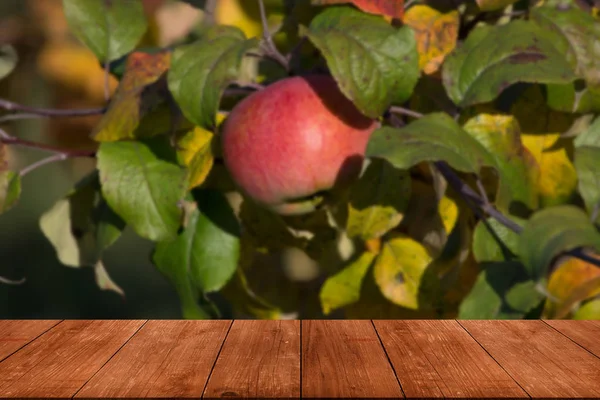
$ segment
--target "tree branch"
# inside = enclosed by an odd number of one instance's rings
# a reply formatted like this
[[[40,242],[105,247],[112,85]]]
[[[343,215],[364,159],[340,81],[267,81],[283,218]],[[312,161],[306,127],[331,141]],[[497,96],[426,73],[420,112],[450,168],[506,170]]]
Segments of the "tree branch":
[[[409,116],[415,118],[422,118],[424,115],[420,113],[403,107],[395,106],[391,106],[389,109],[390,112],[397,114]]]
[[[515,222],[503,214],[498,210],[488,201],[475,191],[465,182],[461,179],[447,163],[441,161],[433,163],[447,181],[450,186],[472,207],[476,207],[509,229],[518,234],[522,233],[523,228]],[[574,257],[594,265],[600,267],[600,260],[586,253],[584,248],[577,248],[572,250],[564,252],[563,254]],[[414,114],[420,114],[410,110],[400,109],[404,114],[408,115],[407,110]],[[476,214],[480,215],[479,211],[475,210]],[[390,111],[395,111],[390,108]],[[485,190],[481,187],[480,189]]]
[[[263,39],[262,46],[265,52],[265,55],[276,61],[288,71],[289,71],[289,60],[282,54],[279,51],[275,45],[269,30],[267,18],[266,11],[263,0],[257,0],[259,5],[260,12],[263,30]]]
[[[53,109],[32,107],[12,102],[4,99],[0,99],[0,109],[3,109],[12,113],[22,113],[31,114],[44,117],[72,117],[83,116],[98,115],[102,114],[106,111],[105,107],[101,108],[85,109]]]

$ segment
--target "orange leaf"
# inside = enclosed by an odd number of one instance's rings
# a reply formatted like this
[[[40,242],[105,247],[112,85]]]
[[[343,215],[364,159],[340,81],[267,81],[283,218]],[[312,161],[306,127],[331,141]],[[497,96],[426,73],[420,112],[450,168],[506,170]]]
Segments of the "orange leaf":
[[[395,18],[402,19],[404,14],[404,0],[313,0],[313,5],[330,5],[346,3],[351,3],[363,11],[369,13]]]
[[[161,78],[170,66],[171,52],[164,51],[156,54],[149,54],[141,52],[134,52],[127,59],[125,72],[107,111],[91,136],[98,141],[112,141],[135,137],[135,131],[146,114],[164,103],[166,90],[166,83]]]

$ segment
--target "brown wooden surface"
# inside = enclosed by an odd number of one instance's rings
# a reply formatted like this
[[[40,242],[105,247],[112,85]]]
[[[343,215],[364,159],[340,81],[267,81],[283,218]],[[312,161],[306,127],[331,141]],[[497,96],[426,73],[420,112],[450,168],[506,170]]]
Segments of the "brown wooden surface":
[[[239,320],[234,322],[221,351],[204,394],[204,398],[240,397],[245,398],[299,398],[300,394],[300,321],[263,321]]]
[[[63,321],[28,345],[0,363],[0,397],[72,397],[135,333],[146,321],[106,321],[102,320],[82,321]]]
[[[600,398],[600,359],[587,351],[542,321],[538,320],[520,320],[518,321],[460,321],[460,323],[512,377],[518,383],[534,398]]]
[[[370,320],[326,320],[312,321],[302,321],[302,397],[373,398],[392,398],[403,397],[402,391],[375,330]]]
[[[453,398],[530,398],[517,384],[455,320],[440,321],[436,320],[392,320],[388,321],[373,321],[407,397]]]
[[[0,323],[0,362],[33,340],[54,326],[61,322],[60,320],[10,320]]]
[[[584,348],[598,357],[600,357],[600,321],[578,321],[576,322],[568,320],[546,320],[545,322]]]
[[[383,321],[356,320],[280,321],[36,321],[0,321],[0,355],[0,398],[300,398],[402,398],[405,393],[408,398],[502,398],[600,398],[600,321],[501,321],[405,320]]]
[[[76,398],[177,398],[200,397],[232,321],[216,320],[214,321],[149,321],[77,394]]]

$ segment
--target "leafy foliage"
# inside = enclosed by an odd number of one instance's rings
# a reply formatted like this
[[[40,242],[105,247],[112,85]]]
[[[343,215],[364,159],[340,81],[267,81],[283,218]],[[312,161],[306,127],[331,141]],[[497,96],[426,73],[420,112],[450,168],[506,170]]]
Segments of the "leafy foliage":
[[[153,24],[144,12],[142,1],[63,0],[65,15],[73,34],[95,54],[94,67],[108,66],[107,88],[117,87],[90,136],[99,144],[96,151],[65,149],[17,138],[0,129],[0,213],[7,212],[19,202],[22,181],[31,170],[51,162],[82,156],[97,158],[96,169],[40,217],[40,227],[63,264],[72,268],[93,267],[99,287],[125,294],[104,268],[103,255],[128,225],[140,236],[156,243],[151,260],[178,293],[184,318],[244,317],[273,318],[340,316],[364,318],[600,318],[600,90],[599,17],[573,0],[552,0],[533,5],[507,0],[478,0],[468,7],[390,0],[315,0],[310,2],[266,1],[265,16],[255,0],[225,0],[188,32],[165,47],[143,41]],[[230,173],[222,138],[235,119],[229,117],[246,97],[282,79],[309,74],[331,74],[344,97],[356,108],[335,123],[365,127],[367,116],[376,128],[366,144],[365,157],[355,153],[343,164],[356,174],[341,172],[333,188],[288,201],[319,205],[308,214],[280,215],[249,197]],[[17,146],[44,149],[54,155],[19,171],[10,155]],[[285,159],[275,134],[261,156],[281,159],[281,169],[303,176],[310,175]],[[260,110],[278,128],[284,107],[308,107],[290,90],[289,101]],[[0,78],[8,77],[18,61],[13,46],[0,46]],[[7,114],[22,111],[51,116],[70,116],[69,112],[28,108],[0,100]],[[294,145],[322,150],[317,132],[312,132]],[[328,154],[309,168],[316,181],[330,159]],[[321,94],[323,109],[340,116],[339,100],[334,104]],[[187,0],[194,7],[203,9],[211,2]],[[286,185],[273,177],[268,185]],[[293,121],[300,128],[310,121]],[[233,156],[244,157],[247,147]],[[237,126],[244,135],[252,130]],[[278,135],[292,134],[279,128]],[[92,70],[89,58],[84,68]]]

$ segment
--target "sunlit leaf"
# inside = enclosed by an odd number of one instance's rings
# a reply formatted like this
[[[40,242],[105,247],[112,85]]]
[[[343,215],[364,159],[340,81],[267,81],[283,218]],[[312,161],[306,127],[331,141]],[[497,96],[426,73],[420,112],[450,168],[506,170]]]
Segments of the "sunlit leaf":
[[[168,85],[171,92],[186,117],[197,125],[210,130],[214,128],[221,96],[224,90],[229,84],[237,79],[242,58],[246,52],[257,45],[258,41],[254,39],[246,39],[243,33],[237,28],[229,26],[214,26],[197,41],[191,44],[179,47],[173,52],[172,65],[168,75]]]
[[[200,291],[207,292],[220,290],[232,276],[238,265],[240,246],[240,235],[238,223],[223,194],[217,191],[199,190],[193,194],[199,206],[191,215],[186,228],[175,240],[158,243],[153,257],[156,265],[163,271],[170,269],[176,270],[183,264]]]
[[[21,193],[21,178],[19,174],[9,170],[4,170],[0,169],[0,215],[12,208],[17,202]]]
[[[366,152],[367,156],[385,159],[397,168],[407,169],[423,161],[445,161],[456,169],[467,172],[479,172],[482,165],[491,165],[492,161],[484,147],[468,134],[447,114],[439,113],[432,113],[399,129],[388,127],[379,128],[372,134]]]
[[[402,19],[404,12],[404,0],[312,0],[312,3],[316,5],[330,5],[347,3],[351,3],[363,11],[374,14],[387,16],[394,18]]]
[[[170,127],[170,119],[163,123],[153,126],[151,132],[136,132],[142,119],[151,112],[155,111],[158,106],[165,103],[167,93],[165,81],[159,81],[169,67],[171,56],[170,52],[164,52],[153,54],[138,52],[132,53],[127,59],[126,70],[106,113],[93,131],[92,136],[96,141],[114,141],[124,139],[128,139],[162,133],[167,133]]]
[[[371,252],[364,252],[356,260],[345,267],[341,271],[327,279],[323,285],[320,292],[320,299],[322,308],[324,314],[328,314],[335,309],[351,304],[359,300],[363,278],[364,278],[373,262],[375,254]]]
[[[500,180],[496,202],[498,207],[508,212],[511,202],[519,202],[531,209],[536,209],[538,204],[537,194],[535,184],[538,180],[540,173],[539,168],[534,158],[523,146],[521,142],[521,133],[517,121],[511,116],[481,114],[467,121],[463,128],[486,148],[494,161],[494,165],[498,171]]]
[[[529,311],[543,300],[543,295],[533,289],[533,282],[529,279],[523,265],[517,262],[493,262],[481,264],[483,270],[479,275],[471,291],[460,305],[458,319],[521,319]]]
[[[582,147],[587,146],[600,148],[600,116],[594,120],[594,121],[589,127],[589,128],[580,134],[574,141],[575,147]]]
[[[308,30],[308,36],[311,41],[322,53],[332,74],[344,95],[350,99],[363,114],[374,118],[378,117],[393,103],[402,103],[410,97],[419,77],[418,58],[414,33],[409,27],[395,28],[379,17],[364,14],[350,7],[342,7],[329,8],[313,19]]]
[[[387,241],[383,244],[382,249],[375,262],[374,271],[375,280],[380,289],[382,294],[388,299],[394,303],[401,306],[413,309],[419,308],[419,291],[423,275],[425,270],[432,260],[426,249],[419,243],[407,236],[399,235]]]
[[[101,61],[117,59],[135,48],[146,31],[148,25],[141,1],[73,0],[63,0],[63,5],[66,18],[74,34],[92,50]]]
[[[172,149],[163,136],[151,140],[135,141],[105,142],[101,144],[97,155],[103,194],[111,208],[142,237],[155,241],[173,239],[181,224],[182,212],[178,204],[183,198],[187,188],[187,172],[175,163],[175,154],[169,153]]]
[[[479,103],[484,103],[494,99],[509,86],[517,82],[568,83],[575,79],[574,72],[562,54],[555,48],[552,40],[554,36],[546,32],[530,22],[517,20],[496,27],[486,26],[477,28],[470,33],[466,41],[445,60],[443,71],[443,81],[449,96],[457,104],[463,107]]]
[[[569,147],[570,143],[566,140],[562,140],[560,134],[547,133],[542,135],[538,134],[533,134],[529,135],[525,134],[521,136],[523,144],[532,154],[540,168],[540,173],[535,185],[540,198],[541,206],[549,206],[567,203],[571,200],[575,192],[577,185],[577,174],[573,165],[569,158]]]
[[[373,160],[361,177],[351,188],[348,206],[348,215],[346,230],[350,237],[360,237],[365,240],[380,237],[398,225],[402,219],[410,198],[410,192],[411,188],[410,177],[407,171],[396,169],[386,162],[379,160]]]
[[[572,320],[600,320],[600,299],[594,299],[587,302],[580,307],[573,315]]]
[[[0,79],[4,78],[12,72],[16,66],[18,61],[18,55],[14,47],[8,44],[0,45]]]
[[[102,261],[99,260],[94,267],[95,280],[98,287],[103,290],[107,290],[112,291],[124,297],[125,297],[125,291],[113,281],[107,271]]]
[[[574,305],[574,300],[578,301],[582,301],[600,294],[600,268],[585,261],[573,258],[568,258],[557,266],[550,276],[548,283],[547,290],[550,296],[546,301],[544,312],[548,318],[564,318]]]
[[[519,243],[519,256],[531,277],[536,280],[545,280],[546,272],[551,262],[559,253],[579,247],[590,247],[600,251],[600,234],[593,225],[584,211],[574,206],[568,205],[563,205],[544,209],[535,213],[525,224]]]
[[[418,4],[411,7],[407,12],[404,19],[404,23],[414,29],[416,35],[417,47],[419,54],[419,67],[425,74],[433,74],[439,69],[447,55],[455,48],[457,41],[459,22],[459,15],[457,11],[451,11],[447,13],[442,13],[426,5],[422,5]]]

